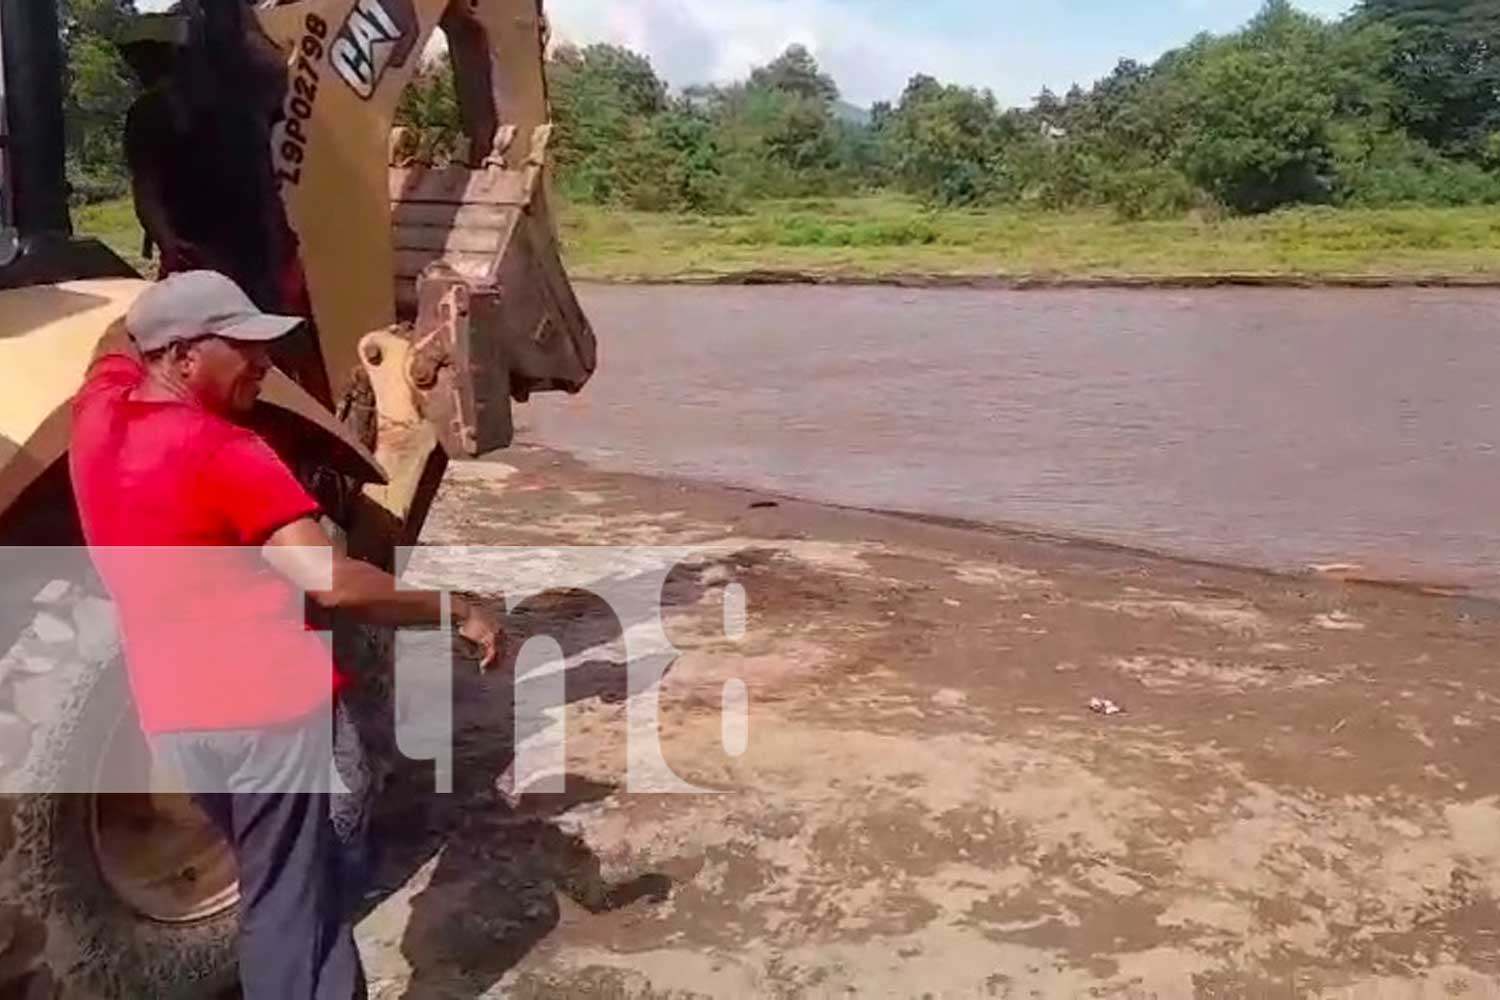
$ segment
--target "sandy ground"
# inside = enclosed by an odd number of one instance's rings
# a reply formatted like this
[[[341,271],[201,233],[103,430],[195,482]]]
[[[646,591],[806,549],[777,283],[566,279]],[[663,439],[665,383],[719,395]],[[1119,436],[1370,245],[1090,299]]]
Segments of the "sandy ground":
[[[1451,997],[1500,995],[1500,771],[1495,758],[1500,692],[1491,664],[1500,634],[1500,607],[1462,598],[1197,565],[1053,539],[830,509],[729,490],[593,472],[553,453],[523,449],[453,471],[424,539],[433,545],[698,545],[663,587],[670,670],[651,691],[627,690],[620,623],[578,590],[541,596],[514,616],[515,635],[552,634],[566,655],[567,792],[514,798],[497,791],[512,763],[512,683],[459,671],[457,794],[432,797],[420,766],[400,773],[384,813],[383,891],[360,930],[376,997],[904,997],[1205,996]],[[630,793],[625,787],[627,718],[641,698],[659,697],[664,759],[701,794]],[[721,719],[725,684],[740,679],[750,697],[745,752],[731,757]],[[443,553],[426,569],[436,576],[463,572],[465,555]],[[748,613],[743,636],[725,618],[741,587]],[[1121,715],[1092,713],[1093,697],[1116,701]]]

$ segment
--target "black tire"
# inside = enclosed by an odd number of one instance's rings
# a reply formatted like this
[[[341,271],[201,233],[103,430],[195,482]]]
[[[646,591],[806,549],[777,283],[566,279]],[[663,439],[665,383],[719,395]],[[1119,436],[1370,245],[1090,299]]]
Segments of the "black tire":
[[[82,788],[99,740],[80,737],[114,726],[123,707],[133,713],[110,606],[82,548],[65,476],[19,515],[11,510],[0,526],[0,632],[0,1000],[155,1000],[204,1000],[233,987],[236,979],[237,907],[192,924],[167,924],[144,917],[119,899],[101,875],[90,838],[91,796],[84,794],[14,794],[6,789]],[[366,739],[366,764],[374,771],[365,794],[374,797],[394,756],[389,669],[391,630],[346,627],[336,631],[339,662],[372,665],[349,699],[349,711]],[[73,642],[40,642],[29,624],[41,609],[77,626]],[[17,651],[38,661],[25,670],[8,669],[5,660]],[[59,580],[67,581],[62,595],[40,603],[32,598]],[[54,546],[47,557],[28,555],[23,546]],[[112,619],[107,630],[95,627],[101,615]],[[369,804],[345,802],[342,807],[368,810]]]
[[[96,734],[110,732],[128,712],[127,724],[134,724],[126,677],[115,638],[102,640],[96,628],[79,628],[75,641],[42,645],[24,634],[20,644],[31,642],[29,671],[12,670],[0,685],[12,754],[24,735],[29,748],[22,763],[7,770],[21,792],[0,800],[0,998],[62,997],[185,1000],[210,997],[235,982],[236,906],[194,923],[165,923],[140,915],[115,894],[100,872],[92,840],[93,795],[30,792],[33,788],[78,789],[89,787],[103,742]],[[77,608],[86,603],[96,623],[107,602],[74,582],[64,603],[47,608],[60,619],[80,620]]]

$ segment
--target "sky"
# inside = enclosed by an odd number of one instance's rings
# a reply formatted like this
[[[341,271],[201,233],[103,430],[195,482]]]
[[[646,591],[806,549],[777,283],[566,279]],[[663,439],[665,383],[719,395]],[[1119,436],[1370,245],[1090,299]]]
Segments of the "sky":
[[[838,82],[846,99],[861,106],[898,97],[909,77],[921,71],[947,82],[990,88],[1004,104],[1025,104],[1045,86],[1061,93],[1073,82],[1087,84],[1109,72],[1121,56],[1148,61],[1203,31],[1226,32],[1250,19],[1261,0],[887,0],[546,0],[555,38],[582,44],[599,41],[623,44],[649,55],[659,74],[675,87],[743,78],[752,66],[765,63],[793,42],[805,45]],[[1301,8],[1322,16],[1336,16],[1349,7],[1349,0],[1294,0]],[[168,0],[141,0],[141,9],[165,6]]]

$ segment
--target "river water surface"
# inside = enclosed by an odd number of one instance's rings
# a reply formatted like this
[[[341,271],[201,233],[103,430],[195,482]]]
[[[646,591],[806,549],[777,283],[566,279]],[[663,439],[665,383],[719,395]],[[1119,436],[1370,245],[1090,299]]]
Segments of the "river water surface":
[[[1458,584],[1500,592],[1500,292],[1419,290],[977,291],[786,287],[782,288],[582,287],[582,295],[601,341],[601,371],[582,396],[540,398],[524,409],[525,437],[607,468],[727,482],[816,500],[1034,527],[1208,559],[1288,569],[1335,563],[1358,564],[1376,576]]]

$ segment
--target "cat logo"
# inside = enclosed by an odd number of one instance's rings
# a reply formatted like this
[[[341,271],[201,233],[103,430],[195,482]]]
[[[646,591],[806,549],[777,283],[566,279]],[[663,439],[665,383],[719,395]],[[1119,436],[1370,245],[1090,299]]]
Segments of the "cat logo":
[[[404,66],[416,43],[418,25],[413,0],[358,0],[330,48],[330,60],[335,71],[363,100],[372,97],[387,68]]]

